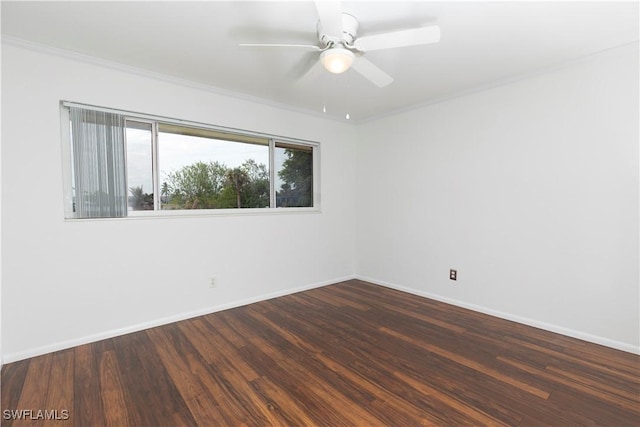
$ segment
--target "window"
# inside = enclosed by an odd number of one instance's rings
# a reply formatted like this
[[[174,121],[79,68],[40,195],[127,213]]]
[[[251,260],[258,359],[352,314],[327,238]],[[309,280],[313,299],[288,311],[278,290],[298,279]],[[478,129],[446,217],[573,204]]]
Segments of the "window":
[[[153,160],[153,128],[152,123],[139,122],[130,120],[126,120],[126,143],[128,206],[128,210],[154,210]]]
[[[274,151],[276,171],[276,207],[308,207],[313,206],[313,151],[312,147],[302,146],[276,142]]]
[[[314,175],[317,169],[318,143],[294,140],[145,115],[124,112],[63,102],[63,123],[69,123],[66,139],[70,142],[66,149],[70,170],[67,174],[67,218],[116,217],[164,214],[204,213],[216,210],[238,210],[281,208],[317,208],[318,185]],[[102,183],[106,178],[109,185],[95,186],[94,182]],[[113,151],[117,154],[106,158],[104,153]],[[107,116],[94,117],[95,113]]]
[[[160,208],[164,210],[195,209],[270,208],[269,159],[269,139],[226,134],[210,130],[164,124],[160,124],[158,131],[158,167],[160,183]]]

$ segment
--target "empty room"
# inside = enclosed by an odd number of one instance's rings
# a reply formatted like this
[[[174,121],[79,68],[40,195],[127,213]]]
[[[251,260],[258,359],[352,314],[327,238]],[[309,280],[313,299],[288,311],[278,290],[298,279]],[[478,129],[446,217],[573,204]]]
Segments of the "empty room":
[[[578,425],[637,426],[640,422],[640,136],[639,2],[237,1],[1,1],[1,138],[0,423],[4,426],[339,426]]]

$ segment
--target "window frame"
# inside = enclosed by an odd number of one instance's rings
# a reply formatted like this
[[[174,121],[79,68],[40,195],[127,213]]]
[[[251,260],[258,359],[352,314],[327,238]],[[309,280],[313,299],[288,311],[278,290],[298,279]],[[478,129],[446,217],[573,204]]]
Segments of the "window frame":
[[[163,218],[193,216],[224,216],[296,213],[321,213],[320,176],[320,142],[218,126],[205,123],[148,114],[65,101],[60,101],[60,111],[63,173],[63,199],[65,220],[100,220],[119,220],[149,218]],[[158,132],[161,124],[208,130],[215,132],[234,135],[241,139],[243,137],[268,139],[269,165],[270,206],[265,208],[186,209],[160,210],[160,180],[158,166]],[[125,122],[130,121],[150,123],[152,127],[152,172],[154,199],[154,210],[130,210],[124,218],[79,218],[73,210],[73,173],[71,131],[69,120],[69,107],[76,107],[125,115]],[[313,158],[312,187],[313,207],[276,207],[276,192],[275,149],[278,144],[283,144],[311,148]],[[230,142],[249,143],[236,140]],[[129,176],[127,171],[127,189]]]

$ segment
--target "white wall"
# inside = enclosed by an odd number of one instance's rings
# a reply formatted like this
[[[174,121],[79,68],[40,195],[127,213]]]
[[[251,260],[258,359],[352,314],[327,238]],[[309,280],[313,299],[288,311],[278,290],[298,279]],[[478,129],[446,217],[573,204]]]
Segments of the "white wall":
[[[3,44],[2,55],[2,354],[6,362],[160,323],[358,275],[362,278],[631,351],[639,350],[639,307],[638,46],[618,49],[542,75],[365,124],[356,127],[161,80]],[[59,106],[62,99],[322,142],[322,213],[223,217],[64,221]],[[208,276],[218,275],[219,289],[208,290]],[[448,268],[458,268],[459,281],[448,281]]]
[[[2,193],[1,189],[2,185],[2,159],[1,155],[2,149],[2,138],[0,138],[0,371],[1,371],[4,361],[2,349],[2,229],[1,225],[2,221],[2,199],[1,197]],[[0,117],[2,108],[0,103]],[[0,81],[1,79],[1,69],[0,71]]]
[[[225,96],[187,86],[31,50],[10,44],[2,45],[2,348],[6,362],[166,321],[347,278],[354,274],[355,172],[355,130],[353,126]],[[321,176],[322,212],[309,214],[277,214],[250,216],[218,216],[182,218],[64,221],[59,101],[67,100],[321,142]],[[208,278],[215,273],[219,282],[218,289],[208,289]]]
[[[368,123],[359,128],[357,195],[357,274],[363,278],[630,351],[639,352],[639,289],[638,44],[609,51],[544,74]],[[458,282],[448,280],[448,268],[458,269]]]

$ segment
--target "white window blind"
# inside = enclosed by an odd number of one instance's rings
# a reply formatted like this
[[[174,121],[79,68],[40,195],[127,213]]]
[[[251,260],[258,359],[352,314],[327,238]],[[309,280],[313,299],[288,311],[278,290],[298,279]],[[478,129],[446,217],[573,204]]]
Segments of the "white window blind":
[[[75,210],[77,218],[124,217],[127,213],[127,199],[124,130],[124,116],[117,114],[72,107],[70,113],[75,194]]]

